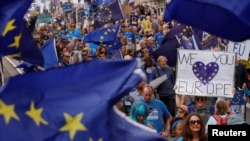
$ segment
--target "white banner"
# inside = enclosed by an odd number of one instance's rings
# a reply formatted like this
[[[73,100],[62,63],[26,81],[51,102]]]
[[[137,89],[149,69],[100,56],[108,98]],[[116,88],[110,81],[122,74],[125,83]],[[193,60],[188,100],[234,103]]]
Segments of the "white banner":
[[[250,40],[245,40],[247,41],[239,42],[235,42],[229,41],[228,48],[228,52],[234,52],[238,54],[241,58],[241,59],[246,60],[248,60],[249,56],[250,48]]]
[[[177,73],[176,84],[178,88],[176,90],[176,94],[192,95],[214,97],[228,97],[232,98],[233,96],[234,80],[233,82],[234,76],[236,54],[228,52],[222,52],[194,50],[178,49]]]

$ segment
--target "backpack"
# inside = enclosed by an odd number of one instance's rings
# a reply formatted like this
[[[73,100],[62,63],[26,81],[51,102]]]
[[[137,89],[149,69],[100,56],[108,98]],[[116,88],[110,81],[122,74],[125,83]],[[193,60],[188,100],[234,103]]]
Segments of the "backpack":
[[[214,119],[217,121],[217,125],[227,125],[227,120],[228,120],[230,116],[231,115],[227,114],[226,118],[223,118],[219,115],[215,114],[214,116],[213,114]]]

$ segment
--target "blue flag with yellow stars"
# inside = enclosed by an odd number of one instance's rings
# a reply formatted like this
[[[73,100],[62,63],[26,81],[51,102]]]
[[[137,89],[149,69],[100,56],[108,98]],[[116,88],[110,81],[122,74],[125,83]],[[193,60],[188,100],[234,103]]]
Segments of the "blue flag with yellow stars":
[[[0,28],[0,56],[7,56],[7,55],[12,58],[19,60],[23,60],[32,64],[43,66],[43,58],[41,53],[33,39],[24,22],[24,21],[23,17],[30,5],[33,0],[23,0],[25,1],[17,0],[8,1],[6,0],[1,0],[0,3],[0,17],[1,21]]]
[[[189,30],[186,29],[189,28],[185,25],[183,24],[179,24],[175,26],[173,26],[170,30],[168,34],[167,34],[162,42],[161,46],[155,50],[152,54],[154,59],[157,60],[159,56],[163,55],[163,56],[167,57],[168,61],[168,65],[172,67],[174,67],[176,66],[177,58],[177,48],[180,48],[181,46],[181,44],[180,39],[182,35],[189,35]]]
[[[0,93],[0,129],[1,127],[0,138],[1,141],[86,141],[129,141],[133,140],[154,141],[165,141],[157,133],[145,126],[139,126],[129,119],[124,117],[124,113],[118,112],[114,105],[128,92],[145,78],[145,75],[140,68],[139,62],[135,60],[118,61],[110,60],[92,60],[94,61],[85,62],[62,68],[48,70],[41,72],[34,72],[21,75],[10,78],[6,84],[2,89]]]
[[[240,113],[242,113],[241,109],[241,105],[245,105],[245,101],[243,99],[245,92],[244,94],[244,90],[238,90],[234,95],[230,103],[230,107],[232,114],[236,115],[240,115]]]
[[[101,45],[106,47],[108,50],[108,54],[112,54],[112,51],[120,49],[122,45],[120,41],[120,38],[118,38],[118,34],[120,30],[120,24],[116,24],[114,25],[106,28],[98,29],[88,33],[84,38],[84,42],[89,43],[94,43],[96,45],[101,46]]]
[[[99,28],[108,23],[112,23],[116,21],[118,21],[124,19],[123,10],[122,12],[120,4],[118,0],[116,0],[107,5],[100,6],[99,9],[94,16],[94,24],[95,28]]]
[[[106,28],[98,29],[88,33],[84,38],[84,42],[91,42],[99,44],[100,43],[114,42],[117,39],[118,33],[120,30],[120,24],[116,24],[114,25]]]
[[[212,34],[229,40],[236,41],[242,41],[250,38],[250,16],[249,12],[250,8],[250,0],[229,0],[231,1],[225,0],[173,0],[168,4],[166,6],[166,10],[164,14],[165,20],[169,21],[173,19],[178,20],[178,21],[192,26],[206,31]]]
[[[48,40],[47,40],[41,48],[41,50],[44,60],[44,66],[42,66],[46,69],[54,68],[58,66],[58,59],[55,42],[55,38],[53,38]]]

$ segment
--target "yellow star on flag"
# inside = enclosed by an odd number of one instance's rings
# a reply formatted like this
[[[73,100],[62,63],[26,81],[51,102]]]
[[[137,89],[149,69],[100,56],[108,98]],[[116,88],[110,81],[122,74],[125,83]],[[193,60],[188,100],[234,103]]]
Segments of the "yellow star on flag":
[[[48,122],[42,118],[42,115],[41,117],[43,110],[43,108],[35,109],[35,105],[33,101],[32,101],[30,105],[30,110],[28,111],[26,111],[26,113],[29,117],[33,119],[37,126],[41,125],[39,124],[41,123],[47,125],[48,125]]]
[[[0,100],[0,115],[3,115],[4,117],[5,123],[8,124],[11,118],[13,118],[17,120],[20,120],[17,114],[15,113],[14,108],[15,108],[14,104],[12,105],[6,105],[3,100]]]
[[[73,117],[70,115],[66,113],[64,113],[64,117],[66,121],[66,124],[64,126],[60,128],[60,131],[68,131],[70,135],[70,139],[73,140],[75,135],[78,130],[81,131],[85,131],[87,130],[85,126],[81,123],[81,121],[83,117],[83,113],[80,113],[78,114],[74,117]]]
[[[94,141],[93,138],[92,139],[90,136],[89,141]],[[102,138],[99,138],[98,141],[103,141]]]
[[[20,41],[22,34],[20,32],[20,34],[14,37],[14,42],[13,43],[8,46],[10,47],[14,47],[18,48],[20,45]]]
[[[9,21],[6,26],[2,34],[2,36],[4,36],[10,31],[15,29],[17,27],[15,26],[14,25],[15,19],[13,19]]]

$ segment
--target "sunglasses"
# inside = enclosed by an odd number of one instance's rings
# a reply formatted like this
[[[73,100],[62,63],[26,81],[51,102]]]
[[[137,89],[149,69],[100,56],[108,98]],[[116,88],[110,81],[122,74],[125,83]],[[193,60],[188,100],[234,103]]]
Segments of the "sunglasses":
[[[190,122],[189,123],[193,125],[197,124],[196,123],[200,125],[201,121],[199,120],[190,120]]]
[[[66,58],[70,58],[70,56],[65,56]]]
[[[194,99],[197,101],[205,101],[205,99],[201,97],[198,97]]]

